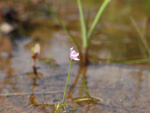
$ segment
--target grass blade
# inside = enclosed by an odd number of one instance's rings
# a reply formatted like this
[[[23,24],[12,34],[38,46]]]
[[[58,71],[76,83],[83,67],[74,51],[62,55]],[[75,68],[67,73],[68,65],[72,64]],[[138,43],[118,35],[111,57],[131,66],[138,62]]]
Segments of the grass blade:
[[[136,59],[134,60],[130,60],[124,61],[120,61],[117,63],[121,63],[130,64],[134,64],[145,63],[150,62],[150,59]]]
[[[44,3],[47,8],[50,14],[51,12],[55,18],[56,18],[59,23],[67,33],[72,40],[76,46],[79,52],[81,53],[80,47],[79,46],[75,39],[70,32],[66,26],[62,21],[56,14],[51,8],[50,10],[50,8],[47,4],[46,6],[45,0],[42,0],[43,3],[44,1]]]
[[[95,30],[97,24],[103,12],[107,5],[110,1],[111,0],[104,0],[104,2],[103,2],[101,7],[100,7],[96,16],[89,31],[88,38],[88,45],[90,43],[92,36]]]
[[[133,25],[139,35],[140,38],[142,42],[145,47],[145,48],[147,51],[150,58],[150,49],[147,42],[145,37],[144,34],[143,32],[142,34],[142,29],[141,31],[137,24],[133,18],[130,18]]]
[[[77,0],[78,4],[78,6],[80,17],[81,26],[82,30],[82,34],[83,46],[85,47],[89,46],[87,44],[87,35],[85,22],[82,8],[81,0]]]

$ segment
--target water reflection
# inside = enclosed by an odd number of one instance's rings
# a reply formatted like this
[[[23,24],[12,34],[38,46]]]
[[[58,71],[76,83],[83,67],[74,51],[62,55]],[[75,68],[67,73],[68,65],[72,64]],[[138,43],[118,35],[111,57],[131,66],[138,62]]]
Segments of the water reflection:
[[[3,65],[0,66],[4,66],[4,64],[7,65],[7,70],[4,71],[6,72],[5,75],[2,76],[5,76],[3,80],[1,82],[0,92],[2,93],[4,90],[4,93],[9,93],[10,91],[10,89],[5,89],[7,86],[8,84],[12,90],[17,93],[20,93],[20,90],[17,88],[16,83],[16,82],[18,78],[14,75],[14,70],[11,68],[10,63],[11,65],[11,60],[10,58],[3,60],[1,60],[1,64],[3,61]]]
[[[149,94],[149,70],[145,72],[144,72],[142,68],[140,67],[138,72],[137,73],[136,77],[135,75],[136,82],[136,86],[134,90],[132,91],[134,92],[133,97],[132,105],[134,112],[138,112],[138,107],[140,104],[142,109],[142,106],[146,106],[148,104],[144,102],[150,99]],[[144,87],[146,88],[143,88]]]
[[[87,108],[82,109],[86,111],[86,113],[87,113],[91,111],[91,109],[94,110],[96,110],[96,107],[93,107],[97,104],[96,103],[92,101],[87,97],[89,96],[85,96],[83,83],[82,78],[83,76],[81,75],[85,75],[86,81],[87,79],[86,77],[87,67],[81,67],[81,65],[79,69],[76,77],[67,94],[67,98],[72,100],[70,101],[66,101],[66,105],[71,107],[67,108],[68,111],[71,111],[75,109],[76,110],[79,108],[77,107],[83,106],[87,106]],[[35,93],[35,88],[38,86],[37,81],[38,80],[40,80],[40,76],[38,75],[42,75],[41,74],[37,72],[39,68],[37,67],[33,67],[33,74],[35,75],[32,75],[32,79],[33,79],[31,90],[31,94],[29,98],[29,103],[33,106],[39,108],[43,110],[43,112],[52,111],[50,112],[55,112],[56,107],[57,103],[55,104],[45,104],[45,102],[42,102],[42,104],[38,102],[37,93]],[[78,95],[77,97],[73,97],[72,95],[78,84],[81,84],[80,85],[78,91]],[[78,99],[87,99],[89,100],[75,102],[76,100],[80,100]],[[79,83],[80,79],[82,81]],[[77,92],[76,90],[75,92]]]
[[[15,76],[15,71],[12,67],[11,65],[12,57],[11,58],[12,54],[12,49],[13,45],[10,39],[11,37],[9,35],[1,36],[0,34],[0,71],[4,72],[5,74],[2,76],[6,76],[2,79],[4,80],[1,80],[0,90],[1,94],[4,90],[4,93],[8,93],[12,91],[9,89],[4,89],[8,87],[6,86],[9,85],[11,89],[15,92],[20,93],[20,92],[16,85],[16,81],[18,80],[18,77]]]
[[[85,110],[85,113],[91,112],[91,110],[95,113],[99,111],[95,110],[98,108],[96,106],[99,104],[100,100],[96,98],[92,97],[92,99],[91,99],[89,90],[88,91],[87,78],[87,66],[81,66],[80,64],[80,66],[75,79],[74,80],[74,81],[71,86],[68,92],[67,97],[72,100],[73,103],[71,104],[75,107],[72,108],[77,109],[81,107],[79,106],[88,106],[86,107],[88,108],[84,107],[83,110],[84,112]],[[74,92],[78,92],[77,97],[73,97],[74,90],[77,90]],[[87,92],[88,94],[85,93],[85,87],[86,87],[87,88]],[[84,86],[83,80],[83,76],[85,81],[85,86]],[[75,87],[79,87],[78,89]],[[76,105],[77,103],[77,107]]]
[[[68,93],[67,97],[71,99],[73,99],[72,95],[73,91],[75,88],[79,80],[79,78],[83,75],[81,75],[83,70],[82,67],[83,66],[80,66],[77,74],[75,79],[68,92]],[[80,91],[81,92],[83,92],[83,88],[81,86]],[[78,94],[83,95],[81,93]],[[81,85],[82,85],[82,84],[81,83]]]
[[[39,80],[38,72],[36,71],[40,68],[33,66],[33,75],[34,73],[33,81],[31,89],[32,90],[31,94],[29,98],[29,103],[34,106],[37,107],[41,108],[43,111],[43,112],[47,112],[47,107],[53,107],[53,109],[55,105],[53,104],[45,104],[44,102],[41,104],[39,104],[37,99],[34,93],[34,90],[37,85],[38,87],[37,80],[38,78]]]

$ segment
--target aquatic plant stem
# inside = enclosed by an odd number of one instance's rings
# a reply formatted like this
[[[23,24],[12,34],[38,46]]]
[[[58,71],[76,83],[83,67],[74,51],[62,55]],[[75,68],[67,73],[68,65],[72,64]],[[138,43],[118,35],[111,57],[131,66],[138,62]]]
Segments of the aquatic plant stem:
[[[35,59],[33,59],[32,62],[32,67],[35,67],[36,63]]]
[[[70,75],[71,66],[72,60],[73,59],[70,59],[70,63],[69,68],[68,75],[66,83],[64,92],[63,99],[62,103],[64,103],[66,94],[67,87]]]
[[[101,7],[100,7],[96,16],[93,22],[89,31],[88,38],[88,45],[90,42],[92,37],[95,30],[97,24],[103,12],[107,5],[110,1],[111,0],[104,0],[104,2],[103,2]]]
[[[45,4],[49,12],[53,14],[53,15],[57,20],[62,27],[67,33],[72,40],[76,46],[79,52],[81,53],[80,47],[79,46],[77,42],[70,32],[66,26],[62,21],[56,14],[52,9],[49,9],[51,8],[47,5],[46,5],[45,0],[43,0],[41,1],[45,3],[43,4]]]
[[[87,41],[87,35],[85,22],[82,8],[81,0],[77,0],[78,6],[80,17],[81,26],[82,30],[82,38],[83,46],[86,48],[88,46]]]

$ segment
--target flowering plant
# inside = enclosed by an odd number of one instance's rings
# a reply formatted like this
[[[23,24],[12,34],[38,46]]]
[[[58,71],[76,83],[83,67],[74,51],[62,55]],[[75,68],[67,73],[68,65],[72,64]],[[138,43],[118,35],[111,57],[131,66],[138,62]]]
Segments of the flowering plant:
[[[70,75],[71,66],[72,60],[80,61],[79,60],[77,57],[79,56],[79,53],[76,52],[73,48],[74,47],[70,48],[70,63],[69,68],[68,75],[65,87],[63,99],[62,103],[64,103],[66,94],[67,87]]]

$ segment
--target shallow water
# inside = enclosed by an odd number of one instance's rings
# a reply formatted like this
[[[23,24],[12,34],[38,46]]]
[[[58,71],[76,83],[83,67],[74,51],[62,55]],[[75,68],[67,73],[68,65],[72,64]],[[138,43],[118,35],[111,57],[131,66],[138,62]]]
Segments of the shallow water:
[[[96,103],[89,101],[75,102],[75,100],[86,96],[83,85],[82,76],[83,67],[79,67],[79,62],[72,62],[71,73],[68,86],[66,102],[67,104],[67,111],[71,113],[122,113],[150,113],[150,86],[149,82],[150,78],[149,66],[148,62],[141,64],[141,63],[129,65],[115,62],[118,61],[133,60],[141,58],[147,58],[144,53],[143,47],[136,33],[128,22],[127,18],[120,19],[131,13],[133,4],[123,5],[122,2],[113,2],[114,5],[120,4],[120,11],[112,10],[118,13],[118,17],[106,14],[110,9],[106,10],[104,16],[101,20],[102,23],[98,25],[95,35],[90,45],[89,54],[91,63],[86,68],[86,85],[91,96],[101,101]],[[40,23],[29,33],[30,37],[24,36],[16,36],[14,40],[9,40],[13,37],[5,36],[1,41],[5,44],[0,46],[0,54],[4,54],[0,61],[0,113],[20,113],[24,112],[28,113],[32,112],[33,113],[53,113],[55,104],[62,101],[64,89],[68,71],[69,63],[69,48],[73,46],[77,50],[74,45],[65,32],[60,26],[55,24],[53,18],[38,22]],[[69,11],[64,8],[60,15],[65,21],[65,22],[77,40],[81,43],[78,15],[76,11],[76,7],[72,7]],[[39,59],[37,62],[37,69],[32,69],[31,47],[37,42],[39,42],[41,46],[41,51]],[[91,19],[94,14],[97,7],[92,8],[92,12]],[[136,19],[143,23],[141,13],[140,17]],[[69,2],[68,4],[72,4],[75,2]],[[138,5],[134,5],[134,7],[139,7]],[[107,17],[106,20],[103,18]]]
[[[43,53],[41,56],[46,54],[46,52],[55,51],[52,57],[58,62],[48,62],[38,61],[37,64],[38,67],[37,72],[37,77],[35,76],[32,66],[31,53],[29,49],[24,48],[26,44],[32,40],[27,38],[21,40],[16,42],[16,48],[13,52],[14,56],[8,59],[2,59],[1,61],[7,60],[7,65],[0,65],[6,70],[1,70],[0,77],[1,84],[0,86],[1,92],[0,96],[1,106],[0,111],[9,113],[22,112],[53,112],[54,104],[62,101],[63,93],[64,88],[68,70],[69,62],[69,53],[68,55],[69,47],[65,44],[65,40],[59,42],[57,39],[53,40],[53,46]],[[150,104],[150,95],[149,97],[150,86],[149,82],[150,76],[148,67],[141,67],[121,64],[109,63],[102,63],[104,62],[96,63],[92,63],[87,67],[86,82],[91,96],[97,98],[101,100],[101,102],[95,103],[83,102],[79,103],[73,102],[73,98],[85,96],[82,81],[82,74],[81,72],[82,68],[80,68],[78,62],[73,62],[72,64],[70,80],[69,81],[69,87],[67,91],[67,110],[70,112],[96,112],[94,113],[103,112],[135,112],[139,113],[143,112],[147,113],[150,112],[149,106]],[[60,42],[63,43],[58,46],[62,48],[56,48]],[[62,56],[57,56],[60,52]]]

